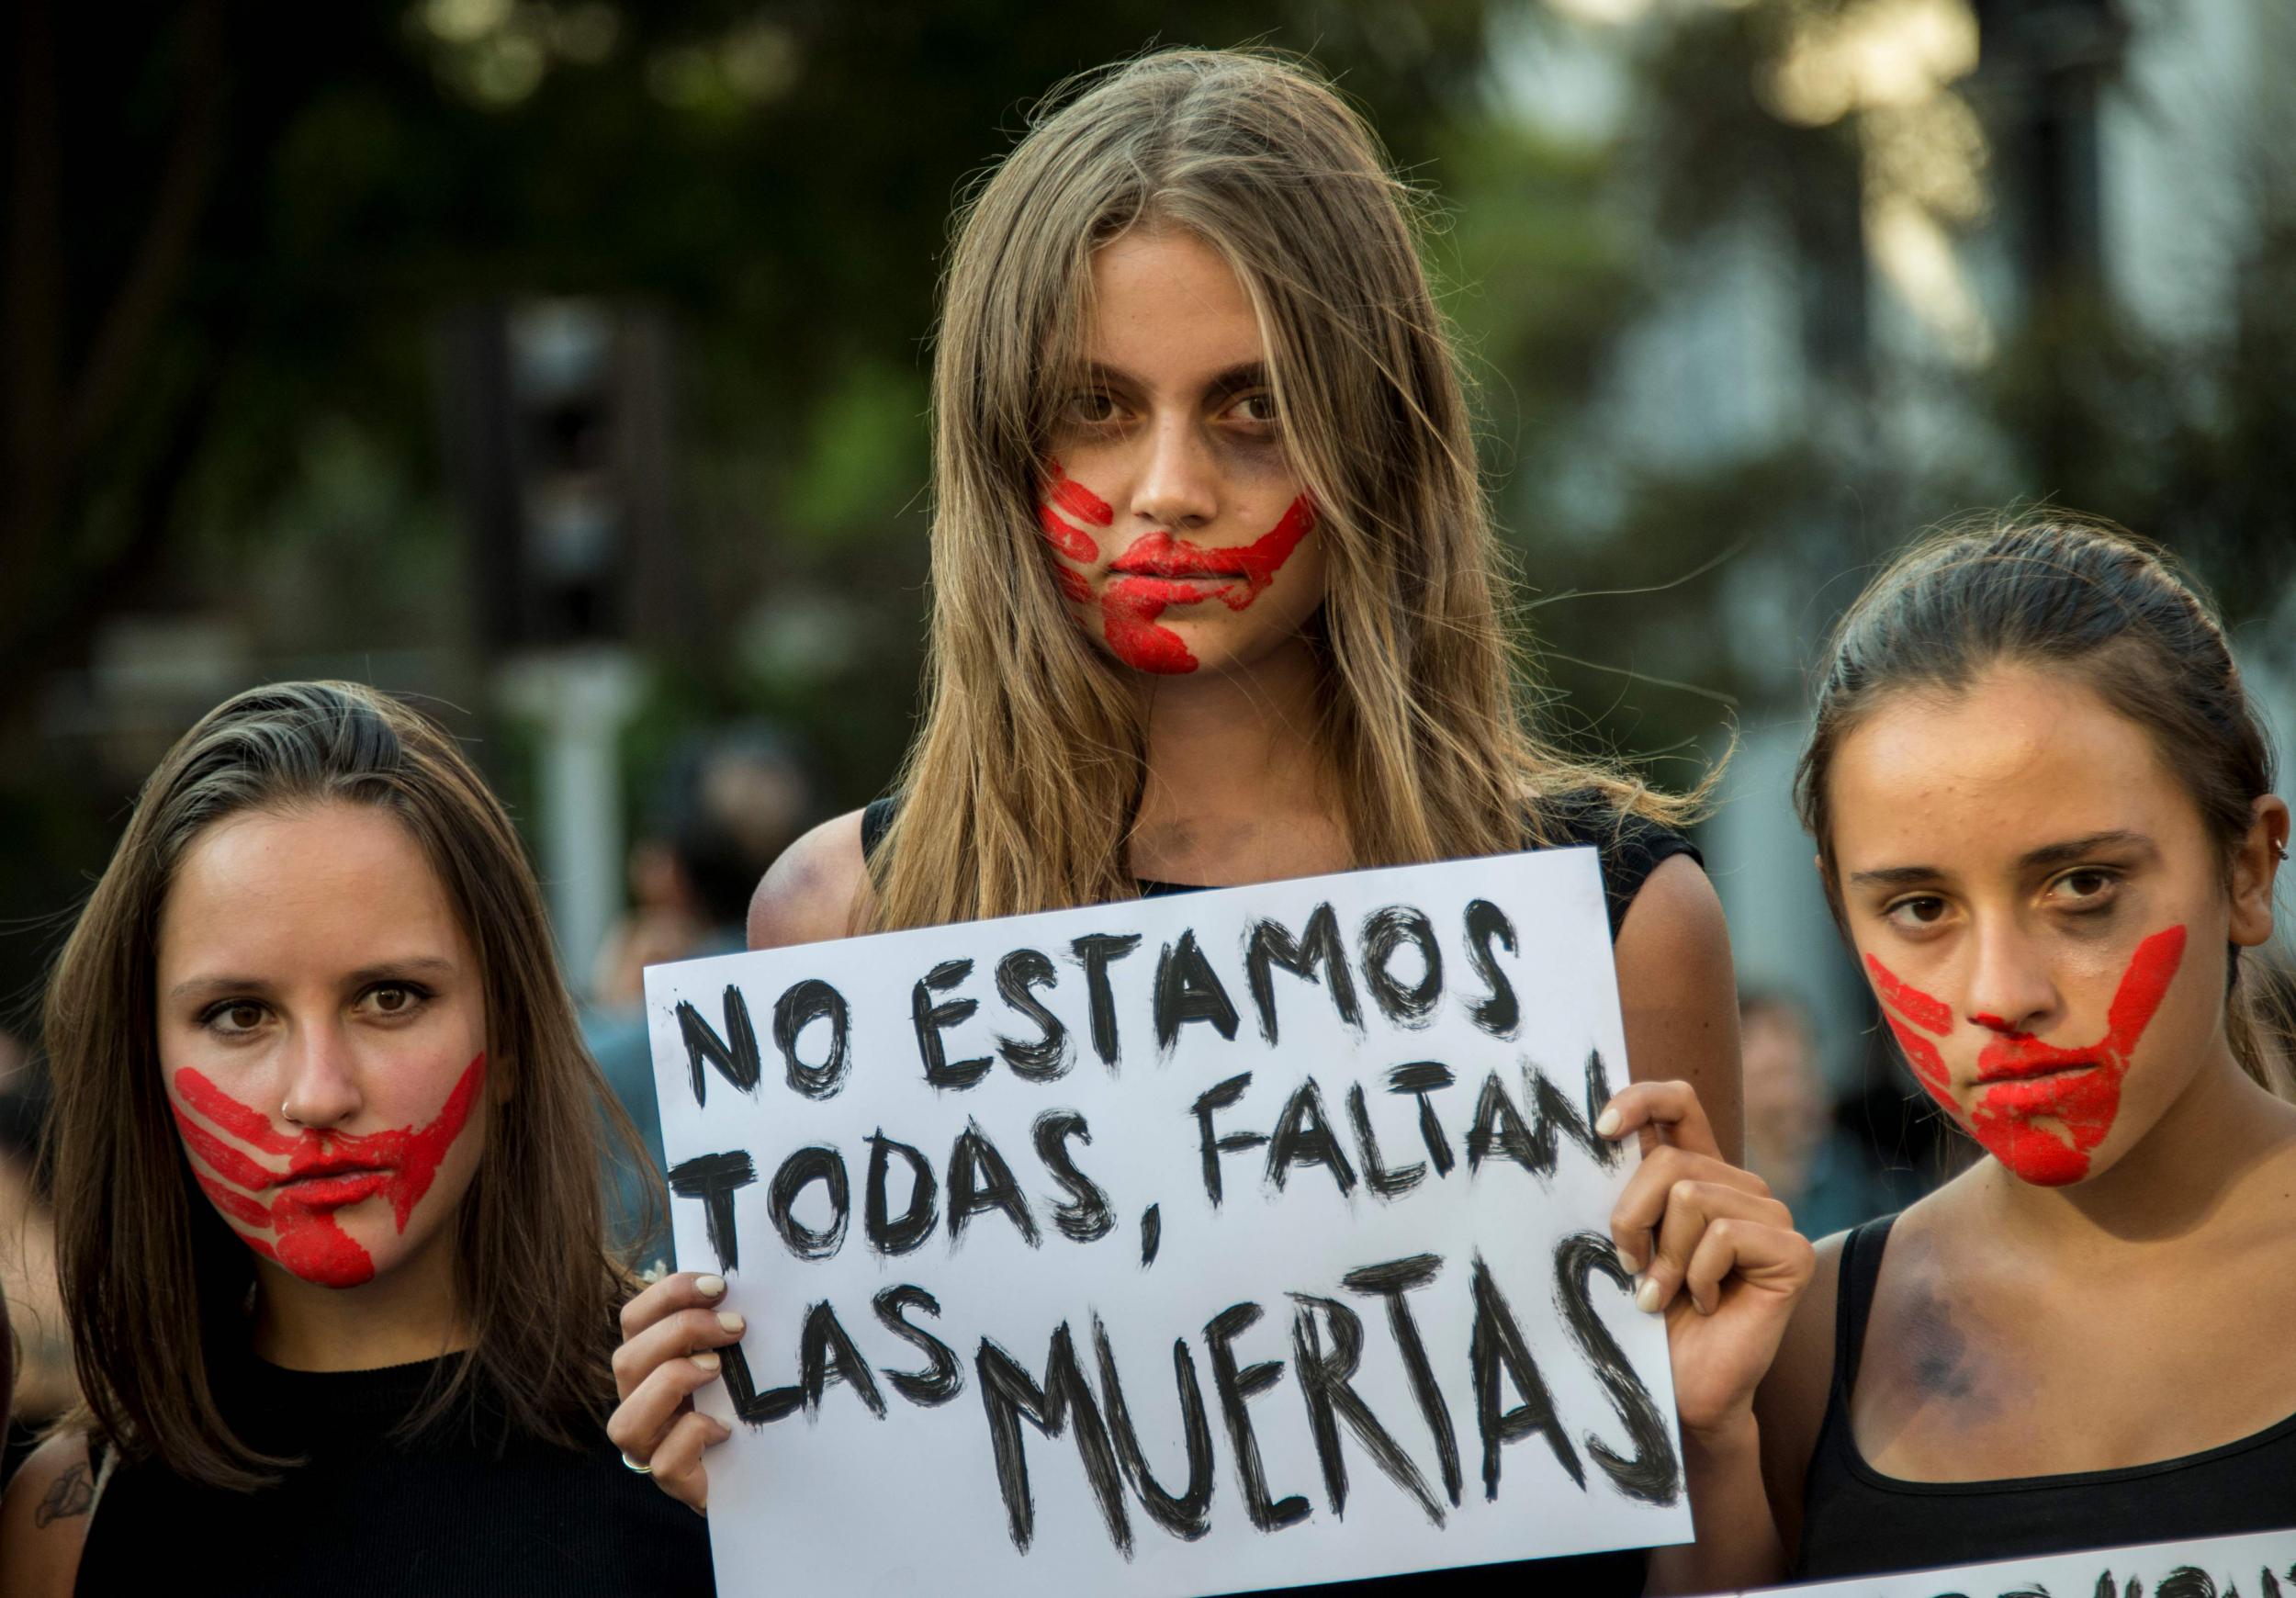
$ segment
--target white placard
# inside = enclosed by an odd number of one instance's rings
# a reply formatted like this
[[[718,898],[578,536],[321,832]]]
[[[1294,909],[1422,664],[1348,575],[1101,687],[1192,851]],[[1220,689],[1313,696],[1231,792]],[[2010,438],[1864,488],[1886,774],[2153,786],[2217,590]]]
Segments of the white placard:
[[[1605,1223],[1637,1156],[1592,1136],[1592,1115],[1627,1073],[1597,856],[1581,849],[1292,881],[656,966],[645,979],[681,1265],[723,1271],[749,1330],[701,1403],[735,1431],[710,1457],[712,1539],[721,1592],[1209,1594],[1688,1539],[1663,1324],[1635,1311]]]
[[[2200,1540],[2150,1544],[1759,1590],[1800,1598],[2280,1598],[2283,1592],[2296,1595],[2296,1529]]]

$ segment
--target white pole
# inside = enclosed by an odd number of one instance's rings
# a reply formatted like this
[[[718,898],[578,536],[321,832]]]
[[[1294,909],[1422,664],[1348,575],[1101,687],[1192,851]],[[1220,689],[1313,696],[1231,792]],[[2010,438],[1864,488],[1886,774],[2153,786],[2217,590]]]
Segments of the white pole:
[[[637,695],[638,673],[628,653],[617,647],[601,647],[525,656],[505,667],[502,696],[514,712],[539,724],[543,734],[540,793],[540,863],[562,971],[577,995],[587,995],[593,962],[620,905],[625,871],[624,820],[617,757],[619,737]]]

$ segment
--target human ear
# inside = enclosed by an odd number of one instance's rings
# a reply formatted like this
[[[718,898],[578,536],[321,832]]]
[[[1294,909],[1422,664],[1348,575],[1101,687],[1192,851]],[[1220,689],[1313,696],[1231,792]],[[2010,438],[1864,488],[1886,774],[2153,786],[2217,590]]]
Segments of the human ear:
[[[2273,892],[2279,865],[2286,859],[2291,816],[2286,801],[2269,793],[2257,798],[2252,805],[2252,827],[2235,846],[2231,857],[2229,938],[2233,943],[2245,947],[2257,947],[2269,940],[2274,931]]]

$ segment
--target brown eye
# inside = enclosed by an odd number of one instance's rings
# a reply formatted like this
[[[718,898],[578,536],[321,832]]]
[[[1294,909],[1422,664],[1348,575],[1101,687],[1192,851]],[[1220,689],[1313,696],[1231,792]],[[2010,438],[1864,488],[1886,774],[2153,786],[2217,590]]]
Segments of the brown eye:
[[[1114,419],[1116,409],[1112,399],[1104,390],[1089,389],[1081,391],[1071,397],[1065,408],[1068,419],[1073,422],[1088,426],[1103,424]]]
[[[1247,395],[1239,400],[1232,409],[1232,413],[1243,421],[1263,425],[1274,425],[1278,420],[1275,400],[1272,392],[1264,391]]]
[[[2102,911],[2110,905],[2118,880],[2114,872],[2103,869],[2090,868],[2073,871],[2057,880],[2054,888],[2064,907],[2080,913]]]
[[[199,1017],[199,1024],[217,1034],[231,1036],[252,1032],[262,1025],[265,1013],[263,1007],[254,1001],[238,1000],[220,1003],[209,1008]]]
[[[1934,926],[1945,917],[1947,907],[1944,899],[1932,895],[1926,895],[1899,901],[1885,912],[1886,918],[1896,923],[1902,928],[1911,930]]]
[[[366,996],[374,1010],[383,1017],[394,1018],[408,1017],[420,1008],[423,1000],[430,996],[428,991],[409,984],[388,984],[370,989]]]

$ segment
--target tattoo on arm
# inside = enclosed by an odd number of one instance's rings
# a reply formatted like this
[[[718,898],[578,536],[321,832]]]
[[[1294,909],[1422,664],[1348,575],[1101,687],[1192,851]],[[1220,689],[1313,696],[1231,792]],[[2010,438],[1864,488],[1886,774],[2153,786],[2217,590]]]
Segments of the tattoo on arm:
[[[58,1520],[84,1515],[89,1513],[95,1502],[94,1487],[88,1466],[84,1462],[69,1466],[55,1481],[38,1505],[35,1514],[35,1526],[44,1528]]]

